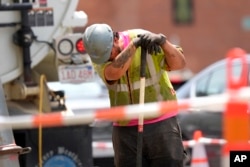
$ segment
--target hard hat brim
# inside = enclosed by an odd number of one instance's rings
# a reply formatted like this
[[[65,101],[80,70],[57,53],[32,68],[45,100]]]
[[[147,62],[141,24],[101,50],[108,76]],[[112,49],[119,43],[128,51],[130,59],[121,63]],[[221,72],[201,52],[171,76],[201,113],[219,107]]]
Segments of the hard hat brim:
[[[101,55],[98,55],[93,53],[89,53],[89,55],[91,58],[92,62],[94,62],[96,64],[101,64],[106,63],[109,59],[111,55],[112,48],[110,49],[105,53]],[[101,59],[99,58],[102,57]]]

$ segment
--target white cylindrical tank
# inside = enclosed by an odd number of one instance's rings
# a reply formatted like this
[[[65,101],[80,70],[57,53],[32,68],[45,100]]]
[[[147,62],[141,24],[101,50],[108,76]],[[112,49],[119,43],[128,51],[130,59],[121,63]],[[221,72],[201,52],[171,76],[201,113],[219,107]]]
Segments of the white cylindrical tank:
[[[72,27],[81,26],[85,26],[87,22],[87,15],[83,12],[81,12],[81,15],[77,14],[76,9],[78,4],[78,0],[54,0],[40,1],[36,0],[32,5],[33,7],[32,11],[37,13],[42,12],[47,10],[52,12],[53,20],[53,25],[36,25],[31,27],[32,31],[39,41],[46,41],[52,44],[53,38],[64,34],[68,32],[72,32]],[[6,11],[0,10],[0,25],[8,24],[12,24],[12,26],[0,26],[0,65],[0,78],[3,84],[12,80],[20,76],[23,72],[23,62],[22,47],[18,46],[13,43],[13,36],[20,28],[20,24],[13,25],[12,23],[21,23],[21,16],[20,11]],[[31,67],[35,66],[44,59],[44,58],[48,53],[50,49],[49,44],[33,41],[30,47]],[[2,2],[1,6],[8,4],[6,3],[12,4],[13,0],[6,0]],[[48,2],[45,4],[39,4],[43,2]]]

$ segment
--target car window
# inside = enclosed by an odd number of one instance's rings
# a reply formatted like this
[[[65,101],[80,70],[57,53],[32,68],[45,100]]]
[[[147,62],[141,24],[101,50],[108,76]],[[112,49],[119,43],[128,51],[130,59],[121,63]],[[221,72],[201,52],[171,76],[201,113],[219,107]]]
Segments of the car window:
[[[227,71],[225,64],[215,69],[207,75],[202,78],[197,82],[195,92],[196,97],[213,95],[222,93],[226,90],[227,86]],[[238,79],[241,74],[242,69],[242,65],[239,63],[235,63],[234,62],[232,71],[233,77],[233,78]]]
[[[207,94],[207,87],[209,79],[211,75],[210,73],[209,75],[205,76],[198,81],[200,82],[197,82],[195,94],[195,96],[199,97],[200,96],[206,96]]]

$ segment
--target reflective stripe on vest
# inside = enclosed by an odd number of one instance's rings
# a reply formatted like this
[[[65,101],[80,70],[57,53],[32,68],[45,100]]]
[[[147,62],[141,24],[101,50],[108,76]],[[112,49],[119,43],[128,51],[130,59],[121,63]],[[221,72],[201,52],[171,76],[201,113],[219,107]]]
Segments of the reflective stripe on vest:
[[[152,55],[147,54],[147,55],[146,57],[149,70],[151,76],[157,76],[157,73],[156,72],[154,63],[152,59]],[[162,101],[163,99],[163,98],[160,92],[160,84],[158,83],[159,84],[154,84],[154,87],[156,91],[157,97],[158,95],[157,99],[158,101]],[[161,70],[160,75],[158,78],[155,79],[159,79],[156,81],[159,81],[162,73],[162,72]],[[147,81],[146,82],[147,84]]]
[[[114,84],[110,85],[107,85],[109,89],[114,91],[121,92],[128,92],[129,90],[127,84]],[[157,73],[156,75],[151,77],[152,78],[145,79],[145,86],[148,87],[146,86],[151,86],[157,83],[159,80],[163,72],[162,70],[161,73]],[[140,89],[140,81],[136,81],[132,83],[131,91],[132,90]]]

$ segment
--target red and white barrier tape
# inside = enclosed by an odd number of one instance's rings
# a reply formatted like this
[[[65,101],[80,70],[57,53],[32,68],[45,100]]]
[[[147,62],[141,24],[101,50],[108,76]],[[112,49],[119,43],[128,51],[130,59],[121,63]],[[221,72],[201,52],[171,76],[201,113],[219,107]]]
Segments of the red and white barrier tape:
[[[105,142],[100,141],[98,142],[92,142],[92,148],[99,149],[111,149],[112,148],[113,150],[113,145],[111,141]]]
[[[250,99],[250,88],[242,88],[241,90],[226,93],[220,95],[190,99],[179,100],[177,104],[175,101],[169,101],[153,103],[146,103],[143,105],[132,105],[115,107],[102,109],[92,110],[85,111],[85,113],[77,114],[70,112],[56,112],[44,114],[25,115],[11,116],[0,116],[0,129],[9,128],[15,129],[36,128],[40,125],[44,127],[64,126],[86,124],[92,123],[96,120],[108,120],[112,121],[116,120],[133,119],[138,118],[139,114],[143,114],[145,118],[150,118],[160,115],[164,113],[176,113],[182,110],[187,110],[191,108],[211,110],[217,110],[223,108],[227,102],[233,98],[234,101],[238,101],[244,103],[249,103]]]
[[[205,145],[223,145],[227,142],[223,139],[219,139],[209,138],[202,137],[197,140],[193,140],[195,139],[192,140],[184,141],[183,142],[184,147],[192,147],[197,143],[201,143]]]

